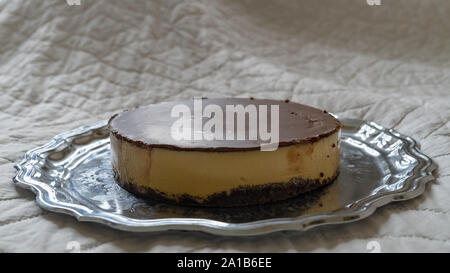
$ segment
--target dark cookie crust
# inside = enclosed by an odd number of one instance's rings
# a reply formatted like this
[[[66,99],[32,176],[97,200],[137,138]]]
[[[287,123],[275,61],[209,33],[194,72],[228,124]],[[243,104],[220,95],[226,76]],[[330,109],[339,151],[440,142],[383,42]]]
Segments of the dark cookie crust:
[[[293,178],[287,182],[269,183],[271,184],[243,187],[243,186],[233,189],[227,195],[227,192],[216,193],[209,196],[202,202],[194,197],[186,194],[177,197],[177,201],[163,193],[147,187],[139,187],[121,179],[117,171],[113,167],[114,178],[118,185],[130,192],[138,196],[148,199],[179,205],[193,206],[214,207],[233,207],[254,205],[280,201],[295,197],[299,195],[329,184],[334,181],[338,174],[338,170],[331,179],[326,179],[321,181],[317,179],[313,180],[306,180],[299,178]]]

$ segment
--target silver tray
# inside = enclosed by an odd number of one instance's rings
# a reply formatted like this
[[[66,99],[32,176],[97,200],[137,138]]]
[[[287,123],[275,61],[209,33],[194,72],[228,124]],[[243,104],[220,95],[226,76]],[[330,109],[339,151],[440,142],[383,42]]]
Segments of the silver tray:
[[[342,119],[340,174],[336,181],[328,186],[286,201],[271,204],[238,208],[205,208],[176,206],[144,200],[136,197],[118,186],[114,181],[110,161],[110,149],[108,132],[105,121],[58,135],[45,145],[27,152],[21,161],[16,165],[17,173],[13,180],[19,186],[30,189],[36,194],[36,201],[43,208],[51,211],[73,215],[80,221],[101,223],[117,229],[136,232],[171,230],[188,230],[201,231],[221,235],[255,235],[284,230],[305,230],[322,225],[352,222],[368,217],[379,207],[394,201],[399,201],[413,198],[423,193],[426,183],[434,179],[432,172],[436,167],[428,157],[419,152],[416,141],[393,130],[384,128],[372,122],[348,119]]]

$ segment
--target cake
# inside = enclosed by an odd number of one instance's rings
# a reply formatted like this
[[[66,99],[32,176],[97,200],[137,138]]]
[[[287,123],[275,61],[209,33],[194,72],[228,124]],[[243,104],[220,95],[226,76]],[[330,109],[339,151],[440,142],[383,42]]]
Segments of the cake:
[[[112,166],[115,180],[123,188],[139,196],[173,204],[218,207],[230,207],[260,204],[288,199],[330,183],[338,176],[340,122],[326,111],[288,101],[236,98],[210,99],[203,98],[181,101],[160,103],[121,112],[112,116],[107,124],[110,134]]]

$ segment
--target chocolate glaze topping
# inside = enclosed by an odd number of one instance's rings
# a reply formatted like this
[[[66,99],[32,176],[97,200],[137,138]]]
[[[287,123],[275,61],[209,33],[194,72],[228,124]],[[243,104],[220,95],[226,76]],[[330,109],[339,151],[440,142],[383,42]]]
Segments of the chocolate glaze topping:
[[[260,139],[248,140],[249,123],[247,117],[245,124],[246,140],[223,140],[175,140],[171,134],[171,126],[181,117],[171,117],[172,108],[176,105],[183,104],[191,108],[192,120],[194,116],[194,101],[192,100],[159,103],[122,112],[111,117],[108,123],[108,128],[113,136],[140,146],[150,148],[154,147],[181,150],[213,151],[222,152],[260,149],[261,144],[269,142]],[[341,125],[339,121],[325,111],[308,106],[288,101],[236,98],[210,99],[202,98],[202,105],[203,111],[207,105],[214,104],[220,106],[223,112],[224,126],[226,117],[226,105],[241,105],[245,106],[252,104],[258,108],[262,105],[267,105],[267,119],[270,125],[271,117],[270,113],[271,105],[279,105],[279,146],[284,146],[308,142],[314,142],[337,131]],[[203,125],[210,119],[203,117]],[[237,120],[235,119],[234,126],[237,131]],[[225,135],[226,128],[222,128]]]

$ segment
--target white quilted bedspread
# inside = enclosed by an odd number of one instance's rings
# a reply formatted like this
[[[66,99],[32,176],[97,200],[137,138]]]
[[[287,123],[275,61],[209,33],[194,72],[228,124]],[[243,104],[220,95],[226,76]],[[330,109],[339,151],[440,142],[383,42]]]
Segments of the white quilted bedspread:
[[[367,242],[378,241],[382,252],[415,251],[450,251],[450,1],[427,0],[381,1],[381,6],[368,6],[365,0],[233,1],[177,1],[173,0],[109,1],[81,0],[81,6],[68,6],[65,1],[4,1],[0,4],[0,251],[9,252],[39,251],[64,252],[69,241],[78,241],[82,252],[212,252],[216,251],[301,252],[367,252]],[[44,211],[34,202],[34,193],[13,186],[14,166],[26,151],[44,144],[56,134],[101,120],[122,109],[168,100],[192,97],[196,95],[288,99],[326,109],[343,117],[371,120],[413,137],[420,143],[422,151],[433,159],[438,166],[436,181],[428,184],[425,194],[413,200],[387,205],[365,220],[349,224],[316,228],[307,232],[280,232],[264,236],[240,238],[222,237],[192,232],[167,232],[136,234],[118,231],[96,224],[78,222],[72,217]]]

